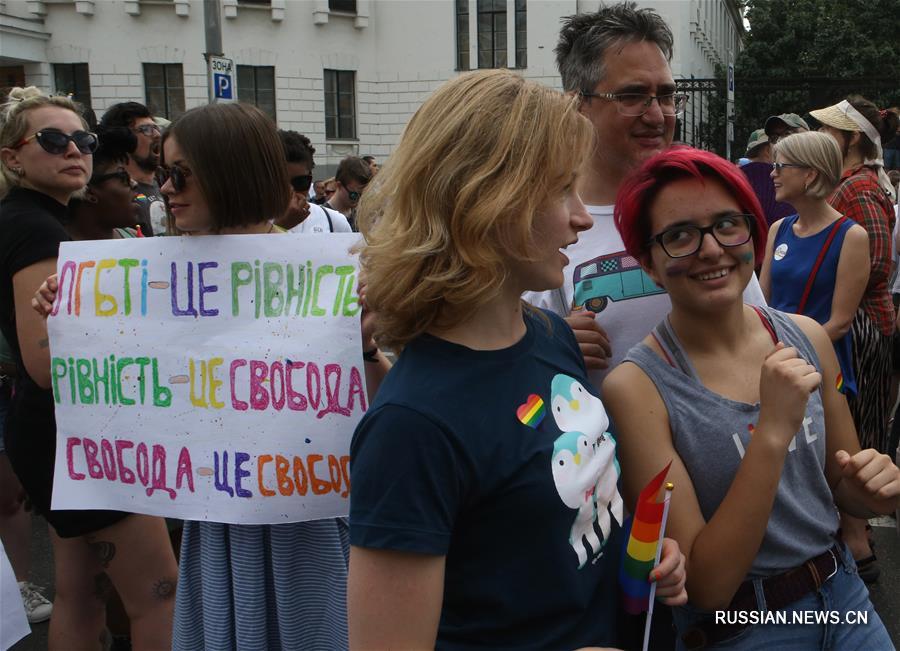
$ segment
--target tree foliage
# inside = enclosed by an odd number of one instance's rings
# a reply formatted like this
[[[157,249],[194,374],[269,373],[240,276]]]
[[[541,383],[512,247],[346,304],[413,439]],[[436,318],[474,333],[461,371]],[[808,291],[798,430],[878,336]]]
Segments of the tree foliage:
[[[769,115],[791,112],[807,117],[808,111],[840,101],[849,93],[861,93],[882,107],[900,104],[900,0],[746,0],[746,16],[751,28],[744,40],[744,48],[736,59],[735,150],[740,153],[751,131],[762,126]]]
[[[871,77],[892,77],[900,82],[900,0],[749,0],[746,4],[750,30],[745,40],[745,47],[738,58],[736,68],[740,76],[785,78],[814,77],[849,79]]]

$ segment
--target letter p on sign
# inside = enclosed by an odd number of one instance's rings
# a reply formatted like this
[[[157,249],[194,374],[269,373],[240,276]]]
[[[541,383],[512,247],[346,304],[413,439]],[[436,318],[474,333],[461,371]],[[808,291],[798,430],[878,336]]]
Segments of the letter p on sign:
[[[231,76],[227,74],[214,73],[215,98],[229,100],[233,99],[233,93]]]

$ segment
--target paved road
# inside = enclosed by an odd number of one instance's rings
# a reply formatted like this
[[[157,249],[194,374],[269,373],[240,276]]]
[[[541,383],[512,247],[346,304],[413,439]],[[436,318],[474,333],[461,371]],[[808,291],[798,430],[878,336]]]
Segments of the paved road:
[[[887,518],[872,523],[880,526],[874,526],[876,550],[882,570],[879,582],[872,587],[870,593],[876,608],[889,631],[895,646],[900,646],[900,538],[892,520]],[[45,594],[52,599],[53,593],[53,576],[52,555],[45,523],[42,519],[36,519],[33,531],[33,551],[35,560],[32,579],[37,584],[48,588]],[[47,623],[34,625],[32,634],[13,647],[11,651],[45,651],[47,647]]]

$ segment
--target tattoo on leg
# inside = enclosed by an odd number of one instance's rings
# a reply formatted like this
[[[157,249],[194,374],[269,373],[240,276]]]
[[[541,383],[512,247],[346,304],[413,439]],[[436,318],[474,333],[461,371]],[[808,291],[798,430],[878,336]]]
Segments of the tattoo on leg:
[[[105,604],[108,600],[112,592],[112,583],[106,573],[101,573],[94,576],[94,583],[93,596],[100,602]]]
[[[154,583],[153,590],[153,596],[157,599],[162,601],[174,598],[176,590],[176,581],[171,579],[160,579]]]
[[[104,541],[99,541],[95,542],[88,542],[89,546],[94,553],[104,569],[108,569],[110,562],[114,559],[116,552],[116,547],[112,542]]]

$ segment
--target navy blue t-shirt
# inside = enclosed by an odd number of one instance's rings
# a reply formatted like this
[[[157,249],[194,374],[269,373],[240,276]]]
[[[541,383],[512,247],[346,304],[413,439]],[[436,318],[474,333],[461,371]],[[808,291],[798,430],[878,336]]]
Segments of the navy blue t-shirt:
[[[381,386],[376,399],[356,430],[351,447],[350,535],[353,546],[446,556],[444,598],[437,639],[437,648],[572,648],[591,645],[607,646],[616,643],[617,571],[621,550],[622,501],[617,487],[618,463],[605,409],[587,379],[582,356],[569,326],[557,315],[545,311],[546,318],[526,313],[527,335],[512,347],[493,351],[477,351],[427,335],[410,342]]]

